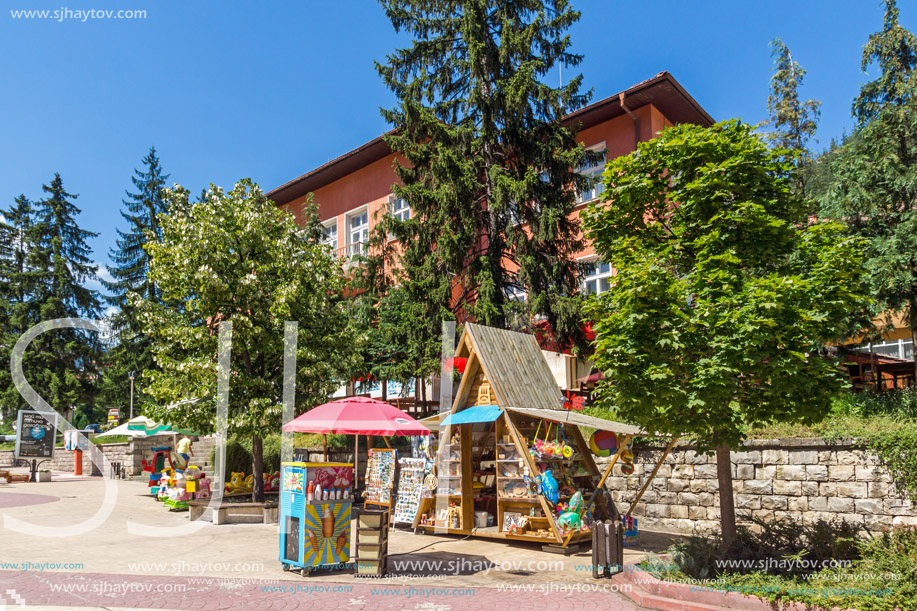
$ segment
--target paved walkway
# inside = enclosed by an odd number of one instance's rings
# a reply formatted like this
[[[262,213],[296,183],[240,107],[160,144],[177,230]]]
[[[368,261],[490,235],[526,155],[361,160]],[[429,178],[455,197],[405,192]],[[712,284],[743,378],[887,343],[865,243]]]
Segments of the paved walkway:
[[[14,493],[0,492],[0,509],[10,508],[14,507],[34,505],[58,501],[59,497],[47,495],[26,493]]]
[[[276,525],[209,525],[187,536],[158,538],[127,533],[127,521],[165,528],[188,524],[188,513],[172,513],[148,496],[145,483],[118,480],[116,505],[105,522],[89,533],[73,537],[39,537],[12,531],[0,523],[0,595],[6,598],[7,610],[18,608],[7,590],[14,590],[28,607],[87,608],[227,609],[245,605],[257,609],[290,609],[319,603],[322,609],[441,611],[465,609],[509,609],[511,605],[523,604],[525,609],[631,611],[639,608],[615,590],[610,580],[592,580],[589,551],[568,557],[542,552],[539,546],[392,531],[389,544],[391,577],[382,582],[356,579],[347,571],[326,571],[306,577],[284,572],[278,559],[278,530]],[[22,502],[39,493],[60,498],[57,502],[1,508],[0,515],[49,526],[77,525],[97,513],[104,495],[105,481],[95,478],[88,481],[63,480],[5,487],[2,493]],[[671,537],[645,532],[643,543],[657,552],[671,543]],[[627,550],[627,562],[639,559],[644,550]]]

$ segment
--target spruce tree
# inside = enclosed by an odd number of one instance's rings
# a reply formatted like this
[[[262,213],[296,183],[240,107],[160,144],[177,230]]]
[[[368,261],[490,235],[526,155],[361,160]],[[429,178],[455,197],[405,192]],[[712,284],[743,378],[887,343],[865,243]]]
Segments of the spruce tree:
[[[21,334],[38,321],[38,312],[31,299],[31,287],[34,280],[34,275],[28,264],[29,253],[32,249],[31,242],[34,237],[32,203],[23,195],[19,195],[9,208],[2,213],[4,220],[0,241],[2,252],[0,256],[0,269],[3,312],[0,330],[0,412],[6,417],[11,415],[14,410],[25,406],[17,389],[13,386],[10,371],[10,355],[15,344]]]
[[[799,96],[799,89],[802,85],[806,72],[793,57],[787,45],[779,38],[775,38],[771,43],[773,57],[775,64],[774,74],[771,79],[771,93],[768,98],[769,122],[775,129],[769,135],[769,139],[779,148],[795,152],[798,156],[797,161],[798,166],[806,165],[811,160],[807,142],[816,133],[820,102],[813,99],[802,102]],[[799,173],[799,188],[803,187],[802,179],[803,174]]]
[[[150,340],[143,332],[136,308],[131,305],[128,295],[133,292],[147,301],[160,302],[160,290],[148,279],[149,255],[143,246],[152,238],[158,240],[161,235],[159,215],[165,213],[168,207],[162,195],[162,190],[170,176],[163,171],[154,146],[142,160],[143,170],[134,170],[133,182],[136,192],[125,191],[128,199],[123,200],[122,216],[127,223],[127,231],[117,230],[116,246],[110,250],[109,257],[112,262],[107,268],[114,280],[101,282],[110,293],[105,299],[119,310],[111,318],[114,337],[105,357],[100,388],[100,403],[106,407],[127,406],[130,402],[130,371],[135,373],[134,402],[142,402],[145,380],[142,374],[155,367]]]
[[[438,348],[441,320],[448,316],[499,327],[510,326],[513,291],[526,290],[525,310],[529,320],[543,315],[562,341],[579,338],[581,331],[576,254],[582,248],[573,187],[585,188],[589,181],[574,171],[595,157],[576,141],[577,126],[561,125],[561,116],[586,104],[592,94],[580,92],[582,76],[572,77],[564,86],[552,87],[544,81],[553,70],[577,65],[582,57],[571,53],[567,31],[580,17],[564,0],[380,0],[396,30],[413,36],[412,44],[389,55],[385,64],[376,64],[379,74],[398,99],[398,105],[381,113],[396,129],[386,140],[406,160],[395,167],[401,184],[393,187],[394,197],[406,199],[412,213],[407,221],[388,214],[378,226],[375,245],[386,244],[386,238],[398,238],[402,247],[390,250],[389,281],[402,287],[410,300],[426,304],[416,325],[425,336],[412,339],[419,364],[431,347]]]
[[[882,30],[871,35],[865,45],[861,65],[863,72],[874,63],[878,65],[881,73],[876,79],[863,85],[860,92],[853,105],[853,113],[860,126],[877,117],[885,107],[903,107],[915,95],[914,73],[917,66],[917,37],[898,23],[899,11],[895,0],[886,0],[885,7],[884,26]]]
[[[95,277],[97,269],[92,262],[88,239],[98,235],[80,228],[76,219],[80,211],[73,202],[78,196],[66,191],[58,173],[50,183],[42,187],[47,196],[35,204],[35,222],[30,232],[32,238],[27,258],[31,280],[30,310],[36,312],[38,321],[69,317],[99,318],[100,302],[97,292],[86,287],[84,283]],[[99,341],[96,334],[67,329],[43,333],[31,343],[24,369],[29,382],[46,401],[58,410],[74,407],[78,413],[92,414],[93,405],[93,386],[96,374]]]

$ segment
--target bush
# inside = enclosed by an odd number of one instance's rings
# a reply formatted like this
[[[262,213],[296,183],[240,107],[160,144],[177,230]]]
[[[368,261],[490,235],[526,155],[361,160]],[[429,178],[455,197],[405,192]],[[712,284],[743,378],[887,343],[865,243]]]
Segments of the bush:
[[[241,439],[233,437],[226,442],[226,470],[227,478],[234,472],[242,472],[246,474],[253,474],[252,439]],[[263,456],[263,467],[265,473],[272,473],[280,470],[281,454],[281,438],[278,434],[263,438],[262,452]],[[215,465],[215,448],[211,453],[210,460],[211,464]]]
[[[730,546],[724,546],[720,538],[693,537],[672,546],[669,550],[672,560],[681,572],[696,579],[710,579],[724,573],[737,573],[746,574],[762,571],[777,575],[788,576],[811,572],[813,564],[821,567],[825,561],[854,561],[861,555],[857,538],[860,532],[858,525],[840,521],[827,521],[821,520],[809,525],[790,520],[767,522],[753,519],[754,529],[744,525],[739,527],[736,540]]]

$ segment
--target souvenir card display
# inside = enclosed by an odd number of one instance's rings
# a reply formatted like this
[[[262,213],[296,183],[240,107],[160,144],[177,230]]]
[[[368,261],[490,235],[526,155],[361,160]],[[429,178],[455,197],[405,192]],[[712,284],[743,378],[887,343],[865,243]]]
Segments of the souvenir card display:
[[[393,520],[396,523],[412,523],[418,510],[421,499],[425,489],[424,479],[430,472],[432,468],[432,462],[423,458],[400,458],[399,463],[399,475],[398,488]]]
[[[393,491],[396,473],[396,450],[388,449],[370,449],[366,476],[365,502],[380,505],[391,506],[393,498]]]

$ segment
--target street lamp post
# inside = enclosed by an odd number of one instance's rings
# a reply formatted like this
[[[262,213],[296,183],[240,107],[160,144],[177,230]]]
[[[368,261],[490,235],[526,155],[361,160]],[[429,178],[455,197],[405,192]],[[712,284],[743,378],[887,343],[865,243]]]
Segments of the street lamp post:
[[[133,401],[134,385],[135,371],[129,372],[130,386],[130,419],[133,420]]]

